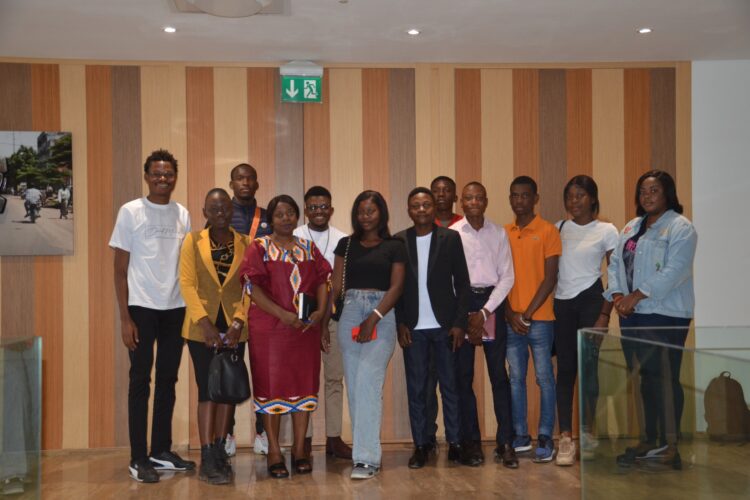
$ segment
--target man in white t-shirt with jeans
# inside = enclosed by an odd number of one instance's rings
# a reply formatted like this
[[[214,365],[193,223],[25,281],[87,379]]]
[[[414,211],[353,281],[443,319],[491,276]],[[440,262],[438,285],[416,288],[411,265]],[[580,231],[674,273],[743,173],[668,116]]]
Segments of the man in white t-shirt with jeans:
[[[321,343],[323,358],[325,385],[325,401],[326,453],[335,457],[352,460],[352,449],[341,439],[343,402],[343,361],[337,338],[337,330],[338,322],[332,320],[322,328]],[[334,263],[334,250],[345,233],[329,224],[330,219],[334,212],[330,190],[321,186],[313,186],[306,191],[304,198],[304,213],[308,220],[308,224],[295,228],[294,235],[302,239],[312,240],[332,267]],[[306,447],[311,447],[312,425],[311,423],[306,440]]]
[[[189,213],[183,206],[170,200],[177,178],[177,161],[167,150],[156,150],[146,160],[144,166],[144,178],[148,185],[149,195],[129,202],[120,208],[109,244],[115,251],[114,280],[121,322],[122,341],[129,350],[130,361],[128,401],[129,433],[131,448],[130,476],[138,482],[154,483],[159,481],[157,470],[189,471],[195,468],[195,462],[184,460],[171,450],[172,420],[175,401],[175,386],[183,348],[181,332],[185,311],[185,305],[178,286],[178,267],[180,251],[183,239],[190,230]],[[150,457],[147,452],[147,420],[151,370],[154,364],[153,343],[157,342],[155,384]]]

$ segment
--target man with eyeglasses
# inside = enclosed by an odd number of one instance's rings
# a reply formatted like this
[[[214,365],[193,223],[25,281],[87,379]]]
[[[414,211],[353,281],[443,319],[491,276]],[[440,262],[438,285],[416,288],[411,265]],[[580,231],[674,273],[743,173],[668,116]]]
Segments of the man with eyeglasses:
[[[352,459],[352,449],[341,439],[343,398],[343,361],[337,338],[337,321],[332,320],[321,328],[321,347],[323,354],[325,389],[326,454],[339,458]],[[331,194],[328,189],[321,186],[313,186],[306,191],[304,198],[305,205],[304,212],[309,222],[295,229],[294,236],[313,241],[332,268],[334,263],[334,250],[345,233],[329,224],[330,219],[334,212]],[[310,425],[306,442],[307,452],[311,446],[312,426]]]
[[[159,481],[157,470],[185,471],[195,469],[195,462],[184,460],[171,450],[172,438],[172,419],[175,401],[175,386],[183,348],[181,333],[185,312],[185,304],[181,296],[178,281],[178,264],[183,239],[191,229],[188,209],[170,199],[177,180],[177,161],[167,150],[156,150],[146,160],[144,166],[144,179],[148,186],[148,195],[125,204],[120,208],[109,246],[115,250],[114,267],[114,281],[120,316],[122,341],[129,350],[130,363],[128,401],[129,434],[131,449],[130,476],[138,482],[155,483]],[[151,454],[147,454],[147,420],[151,373],[154,362],[154,342],[157,346],[151,442]]]

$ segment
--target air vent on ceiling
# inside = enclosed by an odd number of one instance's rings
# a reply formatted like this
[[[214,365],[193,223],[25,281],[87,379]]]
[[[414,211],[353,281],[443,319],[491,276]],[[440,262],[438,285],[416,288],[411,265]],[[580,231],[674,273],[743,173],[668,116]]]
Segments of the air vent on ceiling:
[[[179,13],[188,13],[207,14],[222,17],[228,17],[232,18],[247,17],[259,14],[270,15],[289,15],[289,0],[171,0]]]

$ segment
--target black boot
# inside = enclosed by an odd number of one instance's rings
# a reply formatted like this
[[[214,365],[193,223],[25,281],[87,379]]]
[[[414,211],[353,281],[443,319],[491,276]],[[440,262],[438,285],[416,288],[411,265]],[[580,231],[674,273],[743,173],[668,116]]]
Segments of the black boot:
[[[233,477],[234,473],[229,456],[226,452],[226,442],[225,438],[217,438],[213,445],[214,454],[218,469],[223,470],[226,475],[231,479]]]
[[[201,462],[199,470],[199,479],[213,485],[229,484],[230,480],[225,471],[217,464],[215,449],[214,445],[206,445],[201,447]]]

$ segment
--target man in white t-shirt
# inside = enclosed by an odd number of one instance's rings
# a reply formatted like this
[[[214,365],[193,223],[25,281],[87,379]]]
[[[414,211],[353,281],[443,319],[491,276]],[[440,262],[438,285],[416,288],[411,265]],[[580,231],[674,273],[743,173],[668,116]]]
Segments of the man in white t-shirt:
[[[343,403],[343,361],[337,338],[338,321],[330,320],[327,328],[322,328],[321,345],[323,352],[325,387],[326,454],[351,460],[352,449],[341,439]],[[305,193],[304,200],[305,204],[304,211],[309,223],[295,228],[294,235],[302,239],[312,240],[332,267],[334,263],[334,250],[339,242],[346,234],[328,223],[334,212],[331,194],[324,186],[313,186]],[[309,428],[306,446],[311,446],[311,432]]]
[[[189,471],[195,468],[195,462],[184,460],[171,450],[172,419],[175,401],[175,387],[183,346],[181,331],[185,313],[185,304],[180,294],[178,279],[179,256],[183,239],[190,230],[189,213],[184,207],[170,199],[177,180],[177,161],[167,150],[156,150],[146,160],[144,166],[144,179],[147,183],[149,192],[148,196],[128,202],[120,208],[109,244],[115,251],[114,280],[120,315],[122,341],[129,350],[130,361],[128,403],[129,433],[131,449],[130,476],[138,482],[154,483],[159,481],[157,470]],[[147,420],[151,370],[154,364],[153,347],[155,341],[157,345],[154,400],[151,441],[151,455],[147,453]]]

